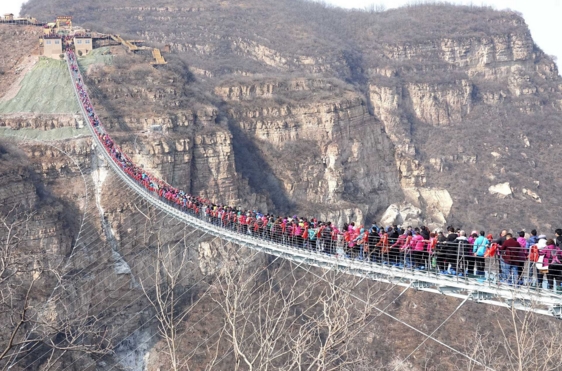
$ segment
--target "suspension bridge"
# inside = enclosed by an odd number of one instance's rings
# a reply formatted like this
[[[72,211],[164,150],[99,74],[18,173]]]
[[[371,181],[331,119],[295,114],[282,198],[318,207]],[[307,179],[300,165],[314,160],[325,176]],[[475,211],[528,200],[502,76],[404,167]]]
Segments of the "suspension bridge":
[[[67,54],[67,66],[73,82],[73,88],[83,116],[92,135],[95,147],[102,155],[109,167],[127,186],[131,196],[138,196],[168,215],[183,222],[188,226],[229,242],[300,264],[327,269],[334,269],[352,275],[430,293],[448,296],[483,304],[534,312],[540,314],[562,319],[562,295],[550,290],[535,290],[527,286],[516,287],[502,284],[495,280],[479,280],[475,278],[441,275],[429,270],[416,270],[376,263],[366,260],[359,260],[331,255],[309,249],[298,248],[288,245],[227,229],[185,212],[169,204],[145,188],[132,178],[119,166],[108,152],[90,121],[90,116],[82,104],[76,80],[84,81],[79,71],[72,70],[71,61]]]

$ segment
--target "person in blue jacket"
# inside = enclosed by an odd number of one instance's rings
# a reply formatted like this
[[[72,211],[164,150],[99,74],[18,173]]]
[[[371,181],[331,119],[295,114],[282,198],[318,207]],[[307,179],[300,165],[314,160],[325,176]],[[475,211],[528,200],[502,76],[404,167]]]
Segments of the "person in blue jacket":
[[[474,242],[473,248],[473,252],[475,261],[476,271],[476,275],[484,275],[485,265],[485,260],[484,256],[487,248],[490,242],[485,235],[485,231],[480,231],[480,234]]]

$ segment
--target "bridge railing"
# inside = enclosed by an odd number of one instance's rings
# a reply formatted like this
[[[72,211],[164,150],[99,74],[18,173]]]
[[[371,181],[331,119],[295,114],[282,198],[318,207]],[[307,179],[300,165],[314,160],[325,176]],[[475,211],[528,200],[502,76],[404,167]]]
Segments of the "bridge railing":
[[[412,286],[419,290],[443,294],[463,298],[469,297],[474,300],[485,303],[503,306],[514,306],[518,309],[529,310],[544,314],[557,315],[561,314],[562,297],[552,290],[532,290],[533,280],[529,273],[535,271],[534,266],[525,260],[527,275],[511,276],[512,284],[502,283],[499,278],[506,273],[501,271],[500,258],[496,255],[484,260],[484,267],[482,271],[482,260],[469,254],[460,243],[446,245],[446,250],[439,244],[434,251],[418,251],[413,247],[403,249],[395,248],[387,249],[384,244],[378,248],[375,241],[366,240],[366,246],[373,247],[367,249],[363,244],[349,248],[349,242],[342,240],[341,236],[334,240],[320,237],[315,240],[305,240],[295,236],[263,230],[257,230],[239,223],[225,222],[221,219],[206,213],[204,207],[197,213],[161,197],[157,193],[147,190],[143,184],[127,174],[119,163],[108,153],[99,136],[105,133],[102,126],[94,127],[90,121],[91,114],[86,111],[81,101],[77,86],[77,79],[84,81],[79,70],[74,72],[67,54],[67,65],[72,79],[75,94],[94,141],[109,165],[131,190],[141,195],[150,203],[191,226],[212,235],[234,243],[297,262],[324,268],[343,270],[351,274],[403,286]],[[391,240],[388,245],[397,242]],[[540,308],[545,306],[549,309]]]

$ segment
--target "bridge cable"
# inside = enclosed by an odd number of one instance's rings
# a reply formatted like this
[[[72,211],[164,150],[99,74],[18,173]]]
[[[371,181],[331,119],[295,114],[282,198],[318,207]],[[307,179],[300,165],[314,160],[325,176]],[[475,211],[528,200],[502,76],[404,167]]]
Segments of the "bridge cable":
[[[32,365],[39,360],[44,356],[48,354],[51,351],[48,351],[41,356],[42,357],[38,357],[30,364]],[[121,310],[117,311],[111,318],[113,318],[118,315],[121,311]],[[133,300],[130,304],[132,304],[142,297],[143,296],[139,296],[137,299]],[[119,299],[117,299],[110,305],[108,306],[110,307],[119,301]],[[128,284],[130,284],[130,282],[125,282],[125,284],[124,284],[118,288],[118,289],[123,287]],[[20,361],[28,355],[29,353],[17,361],[19,362]],[[127,290],[130,292],[134,290],[134,288],[129,289],[131,290]],[[152,277],[152,275],[147,276],[150,277]],[[127,323],[130,319],[126,322],[124,323]],[[144,268],[147,269],[148,267]],[[202,280],[198,281],[201,282],[201,281]]]
[[[96,285],[89,290],[87,291],[89,292],[93,291],[97,286],[106,280],[110,278],[110,276],[106,276],[103,280],[99,281]],[[94,243],[97,242],[103,244],[105,244],[105,242],[100,240],[101,239],[96,239],[95,241],[88,244],[82,248],[86,248],[90,246]],[[136,253],[133,257],[135,257],[139,255],[149,248],[149,246],[145,247],[147,248],[142,249]],[[196,231],[200,231],[194,228],[192,232],[189,235],[182,237],[178,243],[182,240],[188,237]],[[97,237],[97,230],[93,226],[94,233]],[[104,264],[104,262],[101,262],[97,264],[97,268],[98,267]],[[123,285],[117,289],[121,288],[130,283],[125,282]],[[81,271],[85,270],[87,268],[91,266],[85,266]],[[178,231],[178,233],[174,235],[174,237],[178,235],[182,231]],[[178,225],[183,223],[183,221],[179,220]],[[157,215],[162,214],[161,208],[160,210]],[[85,282],[82,286],[82,287],[87,284]],[[125,246],[121,246],[122,248],[128,245],[123,245]],[[18,354],[21,352],[17,352],[14,354]],[[132,241],[129,243],[131,244],[134,242]],[[25,358],[25,356],[20,359],[20,360],[24,358]],[[74,275],[81,273],[79,272]],[[80,300],[78,299],[73,302]],[[131,276],[134,278],[134,275]],[[131,290],[128,291],[132,291],[132,288]],[[138,198],[141,196],[137,197]],[[157,209],[159,208],[154,208]]]
[[[152,321],[157,315],[153,315],[147,320],[139,326],[132,332],[127,336],[117,343],[115,347],[120,344],[131,336],[136,331]],[[200,280],[195,283],[189,288],[184,291],[176,300],[179,300],[188,292],[197,285],[209,277],[204,275]],[[261,251],[253,250],[254,254],[249,258],[247,259],[248,261],[254,258]],[[146,297],[144,293],[137,298],[131,304],[136,302]],[[74,362],[69,365],[62,371],[66,370],[80,359],[83,356],[79,356]],[[153,305],[149,304],[136,314],[152,307]],[[192,306],[193,307],[188,308],[186,313],[182,313],[181,315],[184,315],[196,307]],[[132,319],[130,319],[116,328],[118,329],[122,327]],[[112,339],[118,336],[120,334],[116,334]],[[117,312],[113,317],[114,317],[121,312]],[[151,336],[151,338],[156,335],[155,334]],[[271,261],[270,265],[274,263]],[[217,239],[218,237],[213,238]],[[205,235],[207,234],[205,231]]]
[[[377,307],[373,307],[378,311],[388,317],[398,322],[416,332],[428,338],[450,350],[466,358],[475,363],[488,369],[494,370],[467,354],[463,353],[449,345],[418,329],[394,316],[390,314],[384,310]],[[349,295],[365,303],[366,304],[365,300],[361,299],[356,295],[348,291]],[[311,272],[314,276],[316,274]]]
[[[53,144],[41,142],[40,140],[36,140],[43,144],[51,147],[57,150],[68,158],[76,166],[84,184],[84,211],[81,216],[79,229],[75,237],[74,245],[72,248],[70,256],[67,259],[62,269],[63,273],[69,265],[76,251],[76,247],[80,239],[83,235],[87,214],[89,193],[88,192],[88,182],[85,173],[80,165],[74,157],[64,150]],[[20,346],[20,351],[24,348],[32,332],[37,328],[37,324],[34,324],[32,329],[27,333],[25,341]],[[48,303],[61,285],[61,281],[59,280],[51,292],[47,301]],[[11,357],[15,353],[12,353],[7,364],[11,368],[16,358]],[[17,138],[19,136],[11,135],[5,135],[4,137],[10,137]],[[27,140],[34,141],[29,138],[23,137]],[[22,137],[18,138],[22,139]]]
[[[189,360],[194,356],[196,352],[202,345],[207,343],[212,337],[222,331],[223,331],[223,328],[220,328],[212,334],[207,337],[203,342],[199,342],[195,348],[182,360],[180,362],[180,370],[183,365],[186,365]],[[288,276],[297,269],[304,269],[302,266],[304,262],[299,262],[299,264],[294,267],[290,267],[291,270],[281,281]],[[256,292],[262,286],[266,284],[265,282],[254,290],[252,294]],[[232,348],[231,351],[224,355],[219,362],[223,359],[234,350]],[[256,333],[257,329],[250,333],[248,337],[249,337]],[[308,288],[314,284],[314,282],[310,282],[306,288]],[[258,297],[252,304],[256,303],[259,299]],[[325,270],[326,274],[330,272],[330,270]],[[305,313],[309,309],[303,311],[301,315]],[[289,260],[284,260],[291,263],[293,262]],[[305,278],[306,277],[296,280],[299,281]]]
[[[408,286],[404,288],[398,296],[392,300],[387,305],[383,310],[385,310],[403,295],[410,287],[410,285],[408,285]],[[361,327],[365,328],[367,327],[377,319],[382,313],[379,312],[377,315],[368,322],[362,325]],[[233,352],[233,348],[231,350],[224,354],[221,358],[216,364],[220,364],[225,358]],[[385,295],[393,289],[393,288],[397,287],[397,284],[393,284],[391,288],[390,288],[383,294],[382,294],[379,298]],[[179,367],[186,365],[189,360],[190,359],[186,359],[184,363]],[[257,332],[257,330],[253,332],[253,333]],[[309,270],[308,273],[310,273]]]
[[[33,349],[39,345],[37,344],[33,344],[31,348],[27,350],[27,353],[16,362],[14,364],[18,363],[30,354]],[[50,352],[50,350],[46,352],[42,355],[42,356],[35,359],[31,364],[32,365]],[[117,288],[118,289],[122,288],[127,285],[130,285],[131,281],[129,281],[124,283],[124,284]],[[110,307],[119,301],[119,298],[112,303],[108,306]],[[102,302],[100,301],[101,302],[97,304],[89,308],[89,309],[94,308]],[[21,352],[17,352],[12,355],[18,356]],[[127,291],[130,292],[135,290],[132,288]],[[94,287],[88,291],[91,291],[95,289],[95,287]],[[115,315],[113,317],[121,312],[117,311]],[[131,273],[132,278],[134,279],[134,275]],[[148,270],[148,267],[144,268]],[[75,300],[75,302],[77,301],[79,300]],[[136,300],[132,301],[135,302]],[[151,277],[150,274],[149,277]]]
[[[424,340],[407,356],[395,366],[393,370],[396,371],[400,365],[401,365],[407,361],[425,342],[431,337],[452,317],[461,307],[465,302],[469,299],[470,295],[465,298],[449,316],[434,330],[431,334],[424,338]],[[487,369],[493,370],[493,369],[482,364]]]
[[[207,311],[205,315],[200,318],[197,322],[191,324],[183,330],[185,331],[190,328],[192,328],[198,324],[202,321],[208,316],[218,309],[218,305],[211,310]],[[266,269],[277,261],[281,257],[275,257],[267,266],[259,270],[248,279],[245,281],[248,282],[252,278],[258,274]],[[177,317],[181,317],[185,315],[195,308],[195,306],[188,308]],[[254,289],[250,295],[254,294],[258,290],[268,282],[266,281],[261,284]],[[204,344],[211,337],[223,329],[221,328],[206,339],[206,340],[198,344]],[[214,285],[210,285],[208,289],[200,299],[201,300],[203,299],[213,286]],[[136,352],[140,346],[140,343],[136,348],[132,349],[129,353]],[[144,341],[143,344],[157,335],[155,332],[149,339]],[[251,249],[255,252],[254,257],[261,252],[256,250]],[[115,365],[106,371],[110,371],[112,370],[117,366]],[[291,273],[289,273],[283,277],[284,280],[287,276]],[[301,262],[299,265],[303,264],[305,262]],[[292,262],[288,260],[284,260],[284,261]],[[254,303],[256,303],[258,299],[255,300]],[[238,245],[237,243],[233,245]]]
[[[203,320],[217,309],[218,309],[218,305],[211,310],[207,311],[205,315],[196,322],[187,327],[184,331],[195,326]],[[279,256],[275,256],[275,258],[265,267],[258,271],[245,281],[247,282],[258,274],[266,269],[273,264],[279,259],[283,258]],[[254,293],[267,283],[267,280],[255,288],[250,295]],[[251,250],[255,251],[254,256],[255,256],[262,251],[252,249]],[[297,268],[304,264],[306,262],[302,261],[298,263]],[[246,247],[236,243],[232,243],[233,245],[241,247]],[[282,280],[289,276],[292,271],[291,271],[280,280]],[[150,340],[158,334],[154,334],[148,339]],[[131,352],[137,351],[137,350],[140,345],[135,348]],[[285,262],[294,263],[290,260],[283,260]],[[209,337],[201,344],[204,344],[211,337]],[[186,310],[189,311],[193,309],[193,307],[191,307]],[[223,329],[221,329],[211,335],[211,336],[217,333]],[[113,370],[113,368],[117,365],[115,365],[107,371]],[[184,315],[184,312],[178,316],[180,317]],[[221,238],[217,237],[215,238],[222,240]],[[255,300],[254,303],[256,303],[258,299]],[[209,289],[213,286],[211,285]],[[203,298],[204,296],[200,297]]]
[[[86,269],[91,267],[93,264],[97,264],[97,268],[105,263],[100,261],[99,263],[95,263],[86,266],[77,272],[73,273],[73,276],[77,276],[81,272]],[[96,240],[87,244],[83,245],[81,249],[89,248],[94,243],[102,244],[106,243],[98,238]],[[97,231],[95,227],[89,227],[91,228],[84,229],[83,232],[88,232],[95,231],[91,235],[98,237]],[[47,303],[51,302],[53,297],[53,293],[57,288],[62,286],[63,277],[61,275],[61,279],[57,286],[53,291],[50,298],[47,301]],[[97,286],[111,277],[107,276],[102,280],[97,282],[96,285],[87,291],[89,292],[93,291]],[[140,255],[146,248],[137,252],[136,256]],[[83,239],[85,239],[87,235],[86,233],[82,233]],[[68,257],[66,266],[71,262]],[[62,300],[61,298],[54,300]],[[128,245],[123,245],[122,248]],[[134,243],[132,240],[130,244]],[[82,287],[86,285],[85,282]],[[75,248],[77,245],[75,243]],[[124,257],[122,256],[122,257],[124,261]],[[127,284],[124,284],[122,287]],[[88,292],[84,293],[85,294]]]
[[[98,236],[96,227],[91,226],[91,227],[84,230],[82,231],[87,232],[94,231],[93,235],[97,237]],[[151,204],[151,207],[155,207],[154,208],[159,210],[157,216],[161,214],[166,213],[166,215],[170,215],[166,211],[161,208],[152,206]],[[82,249],[86,248],[91,245],[95,242],[103,243],[105,243],[98,238],[96,240],[87,244],[82,247]],[[37,141],[47,145],[53,146],[55,148],[66,154],[63,150],[61,150],[55,146],[40,140],[37,140]],[[16,138],[22,140],[28,140],[32,141],[35,139],[29,138],[24,138],[17,136],[13,136]],[[141,200],[145,200],[145,197],[142,195],[137,195],[136,199],[135,200],[140,198]],[[81,271],[74,274],[74,275],[78,274],[82,271],[90,267],[88,265],[80,270]],[[21,353],[21,349],[20,348],[20,352],[15,352],[10,356],[16,355],[16,356]],[[115,178],[124,183],[124,182],[119,176]],[[13,359],[11,363],[10,368],[14,365],[13,361],[16,359]],[[81,168],[79,166],[79,169],[83,176],[83,172]],[[76,162],[71,156],[67,154],[74,162]],[[144,249],[140,251],[135,255],[139,255]],[[103,262],[98,264],[98,266],[102,266]],[[67,266],[70,262],[70,260],[67,260]],[[88,291],[91,291],[95,289],[95,287],[94,287]],[[180,221],[180,224],[185,223],[184,221]],[[109,278],[110,277],[106,277],[102,282]],[[85,214],[87,213],[87,209],[84,213]],[[25,358],[25,356],[20,359],[20,360],[24,358]],[[75,244],[75,248],[77,245],[79,244]],[[110,165],[108,168],[111,169]],[[86,185],[87,187],[87,183],[86,181]],[[86,199],[86,203],[87,205],[87,201]],[[84,236],[84,232],[82,235]],[[60,282],[59,285],[57,286],[60,286]],[[105,158],[104,159],[106,162]],[[28,335],[29,337],[29,332]]]
[[[185,239],[184,238],[188,237],[196,231],[201,232],[200,230],[194,229],[191,233],[186,236],[185,236],[178,241],[175,246]],[[50,352],[50,350],[44,354],[40,357],[38,357],[30,364],[32,365]],[[121,297],[116,299],[113,303],[112,303],[107,307],[109,308],[119,301]],[[119,289],[127,285],[130,285],[130,282],[125,282],[124,284],[117,288],[118,289]],[[137,301],[138,299],[143,297],[143,295],[141,295],[131,302],[129,305]],[[115,318],[121,311],[121,309],[114,314],[111,318]],[[98,305],[102,303],[102,301],[101,301],[97,304],[88,308],[90,310]],[[30,353],[28,353],[18,360],[18,362],[27,356]],[[207,233],[203,232],[204,234],[198,240],[198,241],[202,239],[206,234]],[[136,289],[132,288],[127,291],[129,292],[136,291],[134,290]],[[148,270],[149,268],[147,265],[144,269],[144,270]],[[131,277],[134,278],[134,276],[132,272],[131,273]],[[88,292],[90,292],[96,288],[94,287]],[[148,277],[153,277],[149,273]],[[144,250],[146,249],[142,249],[141,252]],[[175,237],[177,234],[173,236]],[[75,302],[78,301],[77,299]]]
[[[190,311],[196,308],[196,304],[203,299],[206,295],[211,289],[213,285],[210,285],[197,302],[195,305],[189,307],[183,312],[178,315],[179,317],[187,315]],[[151,317],[145,322],[139,326],[129,335],[124,338],[116,345],[120,344],[130,337],[136,331],[152,321],[157,316],[156,314]],[[130,352],[129,353],[136,351],[142,344],[146,344],[148,340],[152,339],[158,332],[149,337],[149,339],[145,340]],[[204,279],[209,277],[205,276],[204,278],[195,284],[189,289],[185,290],[178,298],[178,300],[193,287],[200,283]],[[198,321],[194,324],[192,326],[196,325],[214,311],[207,311],[207,313]],[[249,261],[255,258],[259,253],[259,251],[254,250],[254,254],[246,260]],[[150,303],[144,310],[151,308],[153,307]],[[271,262],[268,266],[274,263],[277,259]],[[217,237],[213,239],[219,239]],[[144,297],[144,293],[141,297]],[[112,367],[110,370],[114,368]]]

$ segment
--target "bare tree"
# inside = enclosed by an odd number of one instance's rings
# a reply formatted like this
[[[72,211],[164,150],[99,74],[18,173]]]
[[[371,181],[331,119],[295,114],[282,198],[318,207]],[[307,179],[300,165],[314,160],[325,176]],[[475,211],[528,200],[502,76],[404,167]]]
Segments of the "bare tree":
[[[562,362],[562,337],[560,325],[553,318],[531,312],[521,311],[513,308],[509,310],[510,314],[509,320],[506,324],[499,320],[497,322],[503,336],[502,340],[499,347],[507,356],[505,361],[501,365],[497,364],[495,368],[501,368],[502,365],[504,369],[518,371],[530,370],[545,371],[558,370]]]
[[[84,313],[77,313],[64,307],[64,301],[57,301],[58,297],[45,297],[46,290],[58,281],[62,275],[56,268],[60,265],[55,262],[53,267],[38,254],[30,254],[28,247],[32,246],[32,222],[37,213],[20,204],[16,204],[0,215],[0,234],[3,238],[0,242],[0,364],[4,367],[15,364],[22,357],[32,352],[38,352],[34,363],[42,364],[43,370],[52,369],[60,358],[69,351],[99,354],[108,354],[111,350],[110,343],[106,336],[106,329],[100,326],[97,318]],[[60,305],[55,316],[49,314],[49,305],[56,302]]]
[[[227,343],[226,349],[232,349],[235,362],[234,369],[261,370],[332,370],[353,369],[366,361],[362,347],[355,346],[354,341],[365,328],[369,318],[372,318],[379,296],[372,292],[366,292],[366,302],[354,299],[350,292],[358,283],[358,279],[332,271],[326,271],[323,276],[315,276],[289,262],[284,262],[278,267],[256,271],[243,266],[223,271],[215,284],[220,294],[214,298],[224,317],[223,341]],[[368,291],[374,285],[366,285]]]
[[[185,232],[178,242],[165,242],[160,228],[156,233],[156,245],[150,260],[154,263],[154,274],[152,282],[140,281],[143,292],[155,311],[159,327],[159,332],[166,345],[166,353],[169,357],[172,370],[177,371],[181,369],[178,345],[179,336],[178,331],[179,325],[185,318],[189,312],[182,310],[181,289],[184,289],[183,280],[186,268],[190,262],[188,257],[189,249],[188,234]]]
[[[562,362],[562,330],[559,321],[547,316],[511,308],[509,309],[499,309],[494,311],[496,328],[477,325],[474,330],[466,334],[464,347],[471,357],[479,360],[483,365],[477,365],[465,359],[457,364],[458,370],[481,370],[485,368],[491,370],[521,371],[525,370],[552,371],[560,369]]]
[[[377,4],[373,3],[364,7],[364,10],[370,13],[378,13],[383,12],[387,9],[386,8],[384,4]]]

